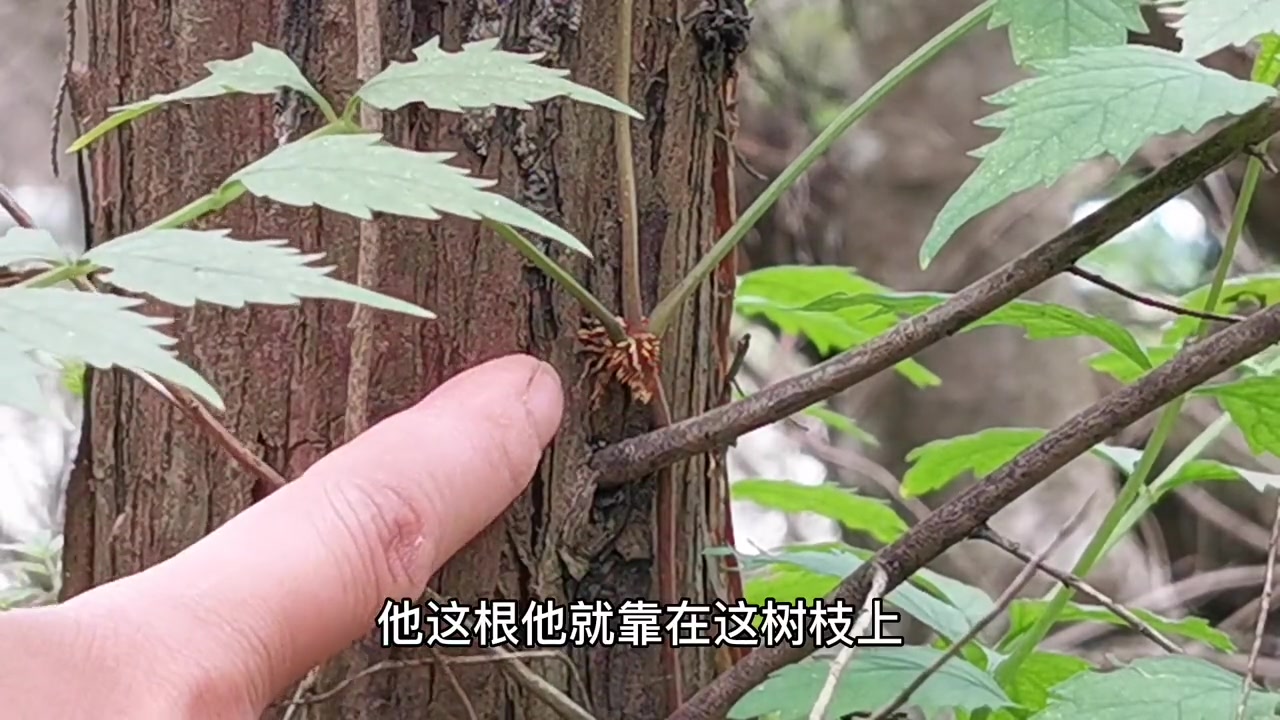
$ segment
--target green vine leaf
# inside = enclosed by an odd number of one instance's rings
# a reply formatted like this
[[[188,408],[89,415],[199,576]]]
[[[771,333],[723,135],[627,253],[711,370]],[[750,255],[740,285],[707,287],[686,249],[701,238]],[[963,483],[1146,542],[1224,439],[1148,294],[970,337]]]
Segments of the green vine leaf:
[[[1245,314],[1280,302],[1280,274],[1270,273],[1260,273],[1231,278],[1224,283],[1217,306],[1208,310],[1220,314]],[[1192,317],[1180,316],[1169,323],[1163,335],[1163,342],[1168,345],[1178,345],[1191,338],[1198,328],[1200,320]],[[1203,308],[1208,299],[1209,285],[1205,285],[1184,295],[1179,302],[1182,307]]]
[[[1280,34],[1273,32],[1268,32],[1260,38],[1260,50],[1253,67],[1250,78],[1257,82],[1274,86],[1280,81]]]
[[[993,29],[1007,25],[1015,61],[1020,65],[1026,62],[1063,57],[1076,48],[1118,46],[1126,43],[1129,31],[1145,33],[1148,29],[1140,8],[1147,0],[995,0],[989,27]]]
[[[331,106],[305,77],[295,63],[284,52],[254,42],[250,54],[231,60],[215,60],[204,64],[210,75],[191,85],[169,93],[157,94],[141,101],[110,108],[112,114],[73,142],[66,152],[73,153],[86,147],[113,129],[138,118],[167,103],[210,98],[235,93],[262,95],[274,93],[282,88],[292,89],[310,98],[330,117],[334,116]]]
[[[358,90],[357,97],[371,105],[386,110],[395,110],[418,101],[433,109],[454,112],[498,106],[527,110],[534,103],[561,96],[601,107],[639,119],[644,117],[631,107],[603,93],[567,80],[568,71],[532,64],[543,57],[545,53],[517,53],[498,49],[499,37],[464,44],[458,53],[440,49],[439,38],[435,37],[414,50],[416,61],[392,63]]]
[[[975,477],[982,478],[1004,465],[1041,438],[1046,431],[1030,428],[991,428],[979,432],[930,442],[913,449],[906,456],[907,461],[913,463],[902,478],[901,493],[904,497],[918,497],[941,489],[964,472],[973,472]]]
[[[290,205],[305,207],[315,205],[366,220],[371,219],[373,211],[430,220],[440,219],[440,212],[474,220],[486,218],[538,233],[590,257],[588,249],[569,233],[505,196],[483,190],[496,185],[496,181],[470,176],[467,170],[445,163],[456,155],[449,152],[418,152],[381,143],[381,135],[364,133],[318,137],[286,144],[231,176],[228,182],[241,182],[249,192]]]
[[[73,261],[71,255],[59,245],[53,236],[45,230],[15,227],[8,230],[0,239],[0,266],[12,266],[35,262],[54,266],[67,264]]]
[[[811,512],[836,521],[845,527],[856,532],[865,532],[882,544],[893,542],[906,532],[907,524],[886,502],[863,496],[833,484],[810,486],[793,482],[762,479],[741,479],[730,485],[734,500],[751,502],[763,507],[790,513]]]
[[[1132,362],[1146,369],[1150,369],[1150,361],[1142,346],[1126,328],[1109,318],[1093,315],[1061,305],[1016,299],[965,327],[962,331],[967,332],[983,327],[1010,326],[1022,329],[1028,338],[1034,340],[1089,336],[1099,339],[1119,352]],[[945,293],[917,292],[852,295],[835,294],[808,305],[803,309],[812,312],[830,312],[863,305],[874,305],[904,317],[922,313],[948,300],[952,296]]]
[[[853,656],[839,680],[829,709],[830,717],[844,717],[854,713],[873,713],[891,700],[944,655],[942,651],[930,647],[907,646],[892,648],[860,648]],[[830,672],[830,659],[808,659],[782,668],[741,698],[726,716],[732,720],[768,717],[774,720],[802,720],[808,716]],[[908,707],[919,707],[931,718],[938,712],[953,708],[972,710],[1015,705],[990,676],[968,662],[955,658],[950,658],[912,694]]]
[[[85,260],[110,269],[104,276],[105,281],[134,292],[145,293],[170,304],[189,307],[200,301],[236,308],[252,303],[283,305],[296,304],[300,298],[320,298],[349,301],[417,317],[434,318],[433,314],[415,305],[328,277],[333,268],[307,265],[323,257],[322,253],[304,255],[281,240],[244,241],[228,237],[229,230],[164,229],[138,232],[123,236],[94,248],[84,256]]]
[[[833,294],[884,293],[888,289],[857,274],[852,268],[831,266],[791,266],[770,267],[750,272],[739,278],[734,300],[735,310],[744,317],[762,317],[776,326],[783,333],[806,337],[824,357],[864,344],[892,328],[898,321],[874,307],[854,308],[839,312],[810,312],[803,306]],[[918,387],[929,387],[941,384],[941,380],[917,361],[908,359],[894,366],[897,372]]]
[[[1139,366],[1132,357],[1113,349],[1090,356],[1086,363],[1095,371],[1109,375],[1124,384],[1131,384],[1144,376],[1153,369],[1162,365],[1178,353],[1180,347],[1167,345],[1145,346],[1144,351],[1151,365],[1147,367]]]
[[[1181,52],[1186,56],[1199,59],[1228,46],[1243,46],[1259,35],[1269,32],[1280,32],[1280,0],[1186,0],[1181,6],[1165,9],[1166,13],[1181,16],[1169,25],[1175,29],[1182,42]]]
[[[1193,60],[1155,47],[1129,45],[1120,47],[1076,49],[1068,57],[1036,61],[1030,64],[1039,76],[1021,82],[988,98],[988,102],[1005,107],[977,124],[1003,130],[999,139],[971,153],[982,161],[940,211],[920,250],[920,264],[926,267],[962,225],[1016,193],[1041,185],[1051,185],[1081,162],[1107,155],[1124,164],[1152,136],[1182,130],[1195,131],[1223,115],[1244,113],[1275,95],[1272,88],[1204,67]]]
[[[1180,637],[1201,642],[1221,652],[1233,652],[1237,649],[1227,634],[1213,627],[1204,618],[1192,617],[1169,619],[1143,609],[1129,608],[1132,613],[1149,626],[1166,635]],[[1012,602],[1009,608],[1010,628],[1000,642],[1000,649],[1010,649],[1014,641],[1033,626],[1050,604],[1047,600],[1019,600]],[[1066,606],[1055,623],[1096,622],[1119,627],[1127,627],[1127,622],[1103,606],[1088,605],[1071,602]]]
[[[1195,394],[1214,398],[1240,429],[1251,451],[1256,454],[1270,453],[1280,457],[1280,378],[1273,376],[1252,377],[1229,383],[1199,388]]]
[[[1084,659],[1069,655],[1044,652],[1033,652],[1024,662],[1005,689],[1011,698],[1024,708],[1035,711],[1046,707],[1052,697],[1052,689],[1073,677],[1092,670],[1093,666]]]
[[[1183,720],[1220,720],[1234,717],[1241,697],[1243,678],[1207,660],[1183,655],[1172,655],[1139,659],[1120,669],[1109,672],[1092,672],[1080,674],[1055,687],[1049,706],[1032,716],[1032,720],[1078,720],[1085,717],[1094,720],[1167,720],[1174,717]],[[1275,717],[1275,706],[1280,700],[1280,695],[1255,688],[1250,694],[1247,717],[1251,720]]]
[[[223,409],[222,401],[215,389],[196,372],[178,360],[167,348],[176,341],[155,330],[153,326],[170,323],[169,319],[149,316],[127,309],[142,304],[140,299],[57,288],[7,288],[0,291],[0,347],[22,351],[39,350],[64,362],[79,361],[102,370],[115,366],[135,371],[143,371],[187,388],[219,409]],[[12,363],[13,359],[3,352],[0,362]]]
[[[846,435],[865,444],[878,447],[881,443],[875,436],[860,426],[852,419],[842,414],[828,408],[819,403],[804,410],[803,414],[815,418],[831,429]]]

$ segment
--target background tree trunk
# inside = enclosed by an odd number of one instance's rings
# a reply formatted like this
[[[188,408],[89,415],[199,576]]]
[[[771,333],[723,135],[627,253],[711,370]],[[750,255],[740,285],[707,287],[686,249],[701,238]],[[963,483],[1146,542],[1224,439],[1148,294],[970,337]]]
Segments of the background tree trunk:
[[[566,420],[527,494],[437,575],[433,588],[466,604],[481,599],[655,599],[653,482],[642,482],[597,498],[591,529],[594,553],[578,578],[559,553],[575,471],[594,442],[615,440],[647,428],[648,408],[628,406],[615,387],[600,410],[590,410],[573,340],[581,312],[567,296],[477,223],[452,219],[429,224],[384,218],[383,292],[420,302],[441,316],[433,323],[379,315],[371,402],[375,420],[410,405],[450,376],[482,361],[519,350],[534,353],[559,368],[567,389]],[[252,481],[156,393],[118,372],[93,377],[86,447],[70,491],[66,548],[70,594],[155,564],[189,545],[250,504]],[[176,4],[99,0],[89,10],[89,74],[78,115],[98,121],[109,107],[191,83],[204,75],[203,62],[245,54],[254,40],[287,50],[327,95],[343,102],[357,88],[351,3],[334,0],[194,1]],[[224,393],[229,429],[290,479],[342,442],[350,306],[307,301],[301,308],[229,310],[202,307],[177,319],[178,351]],[[595,261],[550,250],[607,301],[617,297],[619,254],[611,116],[599,108],[557,101],[530,110],[451,115],[408,109],[387,120],[387,136],[405,147],[451,151],[477,175],[501,178],[501,190],[569,229],[594,250]],[[696,36],[677,30],[677,0],[637,0],[632,103],[647,119],[634,125],[646,304],[672,285],[714,238],[711,172],[722,74],[706,70]],[[271,97],[234,96],[160,110],[108,137],[92,150],[92,215],[95,242],[138,228],[196,197],[273,148]],[[411,48],[438,34],[445,48],[500,34],[507,49],[548,52],[548,63],[569,68],[575,81],[609,91],[617,21],[614,1],[389,0],[382,5],[387,59],[409,59]],[[457,695],[432,666],[373,674],[294,718],[466,717]],[[582,673],[595,712],[602,718],[649,718],[663,716],[661,657],[657,648],[567,648]],[[239,237],[283,237],[308,252],[323,251],[342,279],[354,278],[358,223],[345,216],[245,199],[203,225],[233,228]],[[704,287],[665,339],[665,378],[675,418],[697,414],[718,397],[712,326],[721,302]],[[681,512],[680,579],[684,597],[707,597],[708,458],[674,468]],[[479,717],[552,717],[551,711],[489,666],[455,669]],[[375,661],[426,656],[425,652],[381,650],[371,636],[325,668],[316,687],[322,690]],[[687,685],[697,687],[713,675],[711,653],[681,649]],[[571,685],[563,664],[548,660],[532,667],[565,689]],[[308,114],[302,132],[318,122]]]

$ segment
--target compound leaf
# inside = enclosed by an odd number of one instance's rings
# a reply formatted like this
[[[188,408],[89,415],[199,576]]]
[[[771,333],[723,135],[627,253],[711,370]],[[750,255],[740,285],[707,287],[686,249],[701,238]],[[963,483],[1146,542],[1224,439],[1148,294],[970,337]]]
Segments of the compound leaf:
[[[1181,54],[1194,58],[1201,58],[1227,46],[1243,46],[1259,35],[1270,32],[1280,32],[1280,0],[1186,0],[1181,6],[1164,11],[1181,17],[1170,24],[1182,41]]]
[[[1020,64],[1030,61],[1063,57],[1076,48],[1116,46],[1125,44],[1129,31],[1145,33],[1148,29],[1141,13],[1141,7],[1147,0],[996,0],[989,25],[992,29],[1007,25],[1015,61]]]

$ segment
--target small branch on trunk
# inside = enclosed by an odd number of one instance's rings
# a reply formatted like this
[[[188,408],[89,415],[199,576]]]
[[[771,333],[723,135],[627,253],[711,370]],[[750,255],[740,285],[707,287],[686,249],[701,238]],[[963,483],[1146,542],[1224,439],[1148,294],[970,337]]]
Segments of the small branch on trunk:
[[[840,680],[857,647],[856,643],[842,648],[830,666],[827,678],[809,715],[809,720],[824,720],[828,709],[833,699]],[[855,638],[860,637],[873,620],[872,607],[874,602],[882,597],[887,581],[887,576],[882,569],[875,568],[870,590],[854,625],[851,635]]]
[[[1120,389],[1070,419],[1003,466],[940,507],[845,580],[828,596],[827,601],[857,606],[866,597],[871,580],[869,566],[882,566],[890,577],[890,591],[951,547],[965,540],[1000,511],[1068,463],[1128,425],[1223,372],[1280,341],[1280,306],[1273,306],[1190,346],[1134,384]],[[706,720],[723,716],[740,698],[778,669],[808,656],[814,649],[811,643],[801,647],[781,646],[757,649],[690,699],[669,720]]]
[[[599,486],[614,486],[651,474],[658,468],[726,445],[741,435],[784,418],[848,388],[946,338],[1048,280],[1243,151],[1247,147],[1280,131],[1280,99],[1250,111],[1080,222],[951,297],[948,301],[905,321],[866,344],[733,403],[655,431],[628,439],[595,452],[588,465]]]

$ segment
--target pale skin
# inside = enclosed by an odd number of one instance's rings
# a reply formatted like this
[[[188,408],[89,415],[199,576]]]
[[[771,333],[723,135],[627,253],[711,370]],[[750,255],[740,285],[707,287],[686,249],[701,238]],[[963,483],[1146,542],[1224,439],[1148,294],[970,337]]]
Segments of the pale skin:
[[[83,593],[56,607],[0,612],[0,691],[5,717],[174,719],[256,718],[313,667],[374,632],[374,621],[386,598],[418,598],[433,574],[520,495],[530,481],[542,451],[558,429],[563,411],[562,385],[553,368],[527,356],[515,355],[488,362],[451,379],[418,404],[387,419],[316,463],[303,476],[235,517],[166,562]]]

